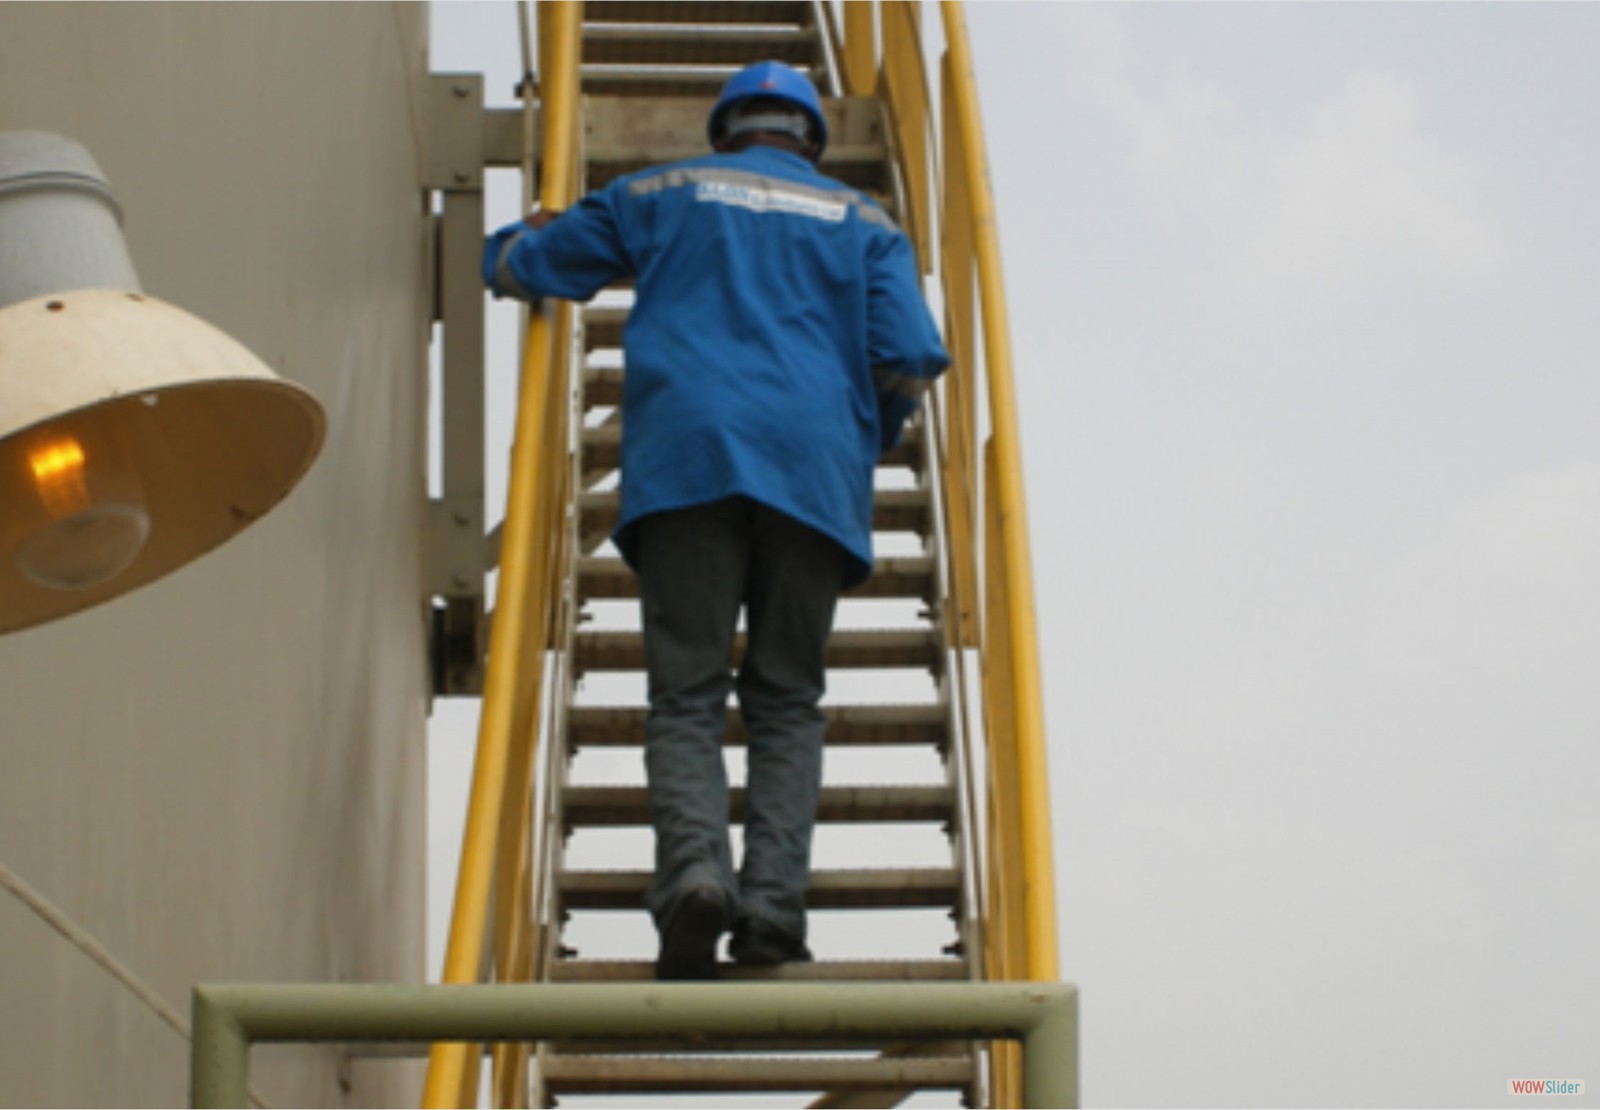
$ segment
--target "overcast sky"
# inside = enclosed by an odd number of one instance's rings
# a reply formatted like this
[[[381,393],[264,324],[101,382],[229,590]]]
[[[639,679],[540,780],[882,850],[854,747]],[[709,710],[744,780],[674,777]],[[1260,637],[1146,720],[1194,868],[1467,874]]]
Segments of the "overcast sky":
[[[1506,1105],[1510,1078],[1586,1078],[1590,1092],[1565,1104],[1600,1105],[1600,558],[1600,147],[1600,6],[1583,4],[1135,5],[979,2],[968,6],[1010,292],[1047,691],[1064,976],[1083,988],[1083,1099],[1098,1105]],[[434,67],[488,72],[498,99],[517,69],[511,3],[437,9]]]

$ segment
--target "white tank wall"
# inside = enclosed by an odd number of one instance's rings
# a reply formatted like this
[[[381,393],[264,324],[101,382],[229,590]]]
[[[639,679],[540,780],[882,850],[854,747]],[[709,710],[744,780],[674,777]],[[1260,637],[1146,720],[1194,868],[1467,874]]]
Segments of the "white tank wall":
[[[423,979],[424,747],[427,672],[422,589],[427,311],[419,91],[426,72],[426,9],[406,4],[56,4],[0,4],[0,129],[54,129],[87,145],[110,178],[125,211],[128,243],[146,289],[220,326],[323,401],[330,421],[326,449],[307,480],[286,502],[231,544],[144,591],[56,624],[0,638],[0,862],[53,902],[186,1017],[195,981],[418,981]],[[184,1105],[189,1046],[129,992],[9,894],[0,890],[0,1105]],[[253,1083],[271,1105],[415,1104],[417,1069],[413,1064],[342,1063],[334,1050],[267,1048],[254,1051]]]

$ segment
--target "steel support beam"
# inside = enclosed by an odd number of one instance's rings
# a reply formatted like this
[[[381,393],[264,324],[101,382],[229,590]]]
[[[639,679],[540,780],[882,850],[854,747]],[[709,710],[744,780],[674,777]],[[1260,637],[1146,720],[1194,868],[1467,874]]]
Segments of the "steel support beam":
[[[247,1100],[249,1047],[254,1043],[452,1040],[479,1043],[515,1040],[603,1040],[664,1038],[689,1031],[709,1038],[865,1040],[1018,1040],[1023,1050],[1023,1105],[1033,1107],[1078,1106],[1078,996],[1073,985],[1033,983],[895,984],[857,985],[743,982],[724,984],[319,985],[199,985],[194,989],[190,1105],[197,1107],[244,1107]]]

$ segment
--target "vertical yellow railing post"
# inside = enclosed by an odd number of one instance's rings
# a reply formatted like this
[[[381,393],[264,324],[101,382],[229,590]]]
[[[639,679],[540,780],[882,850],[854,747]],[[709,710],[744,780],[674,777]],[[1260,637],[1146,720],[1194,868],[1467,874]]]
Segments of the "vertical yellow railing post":
[[[1011,609],[1004,574],[989,573],[985,581],[982,669],[986,732],[991,739],[987,772],[987,835],[991,853],[988,870],[986,949],[988,979],[1004,981],[1027,978],[1025,917],[1022,912],[1024,828],[1013,803],[1020,790],[1016,754],[1012,745],[997,740],[1015,735],[1017,720],[1011,694],[1015,680],[1010,634]],[[1021,1058],[1015,1045],[999,1042],[992,1046],[994,1070],[993,1104],[1002,1107],[1016,1105],[1021,1083]],[[984,532],[986,564],[992,567],[1001,563],[998,501],[986,490]],[[990,483],[995,473],[995,443],[990,438],[984,450],[984,477]]]
[[[558,393],[561,363],[551,355],[570,308],[532,314],[524,346],[506,515],[502,532],[499,588],[491,636],[479,734],[453,914],[441,980],[447,984],[475,983],[479,976],[490,903],[498,871],[501,899],[511,901],[509,924],[500,924],[501,958],[518,964],[516,908],[524,861],[531,752],[537,729],[537,702],[550,608],[548,578],[551,537],[547,534],[548,500],[562,489],[540,464],[550,441],[551,421],[567,421]],[[581,2],[540,4],[540,27],[544,112],[541,206],[564,208],[571,197],[574,168],[572,149],[577,117],[577,63]],[[422,1102],[429,1107],[476,1104],[478,1046],[451,1043],[433,1046]]]
[[[1018,782],[1015,802],[1022,833],[1022,913],[1027,941],[1024,974],[1032,980],[1054,981],[1059,978],[1052,837],[1037,633],[1018,422],[995,209],[981,129],[973,63],[962,10],[957,0],[943,0],[942,7],[951,78],[945,110],[955,112],[966,166],[946,168],[945,172],[965,172],[970,192],[994,455],[992,488],[998,533],[998,565],[987,566],[986,573],[1003,575],[1010,671],[1009,701],[1016,725],[1011,736],[990,736],[990,744],[1011,744],[1014,750]]]
[[[865,97],[874,95],[877,82],[876,34],[875,21],[877,4],[866,0],[843,4],[845,37],[843,59],[844,85],[847,95]]]
[[[923,274],[933,271],[928,155],[928,97],[926,77],[923,69],[919,6],[914,0],[886,0],[881,6],[883,53],[883,94],[888,102],[894,125],[894,133],[906,197],[903,220]]]

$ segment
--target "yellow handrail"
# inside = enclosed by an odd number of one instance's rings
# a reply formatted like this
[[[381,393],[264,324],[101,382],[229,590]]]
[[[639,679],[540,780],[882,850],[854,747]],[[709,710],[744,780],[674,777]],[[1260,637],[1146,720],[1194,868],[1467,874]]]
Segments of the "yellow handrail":
[[[1010,342],[994,203],[980,121],[973,64],[964,15],[958,0],[945,0],[942,5],[951,79],[945,111],[955,113],[965,164],[944,171],[965,173],[972,212],[994,456],[992,477],[1000,567],[990,566],[987,573],[1004,575],[1005,633],[1008,639],[1010,712],[1014,715],[1014,751],[1018,784],[1017,806],[1022,834],[1023,915],[1027,944],[1025,974],[1028,979],[1053,981],[1059,978],[1052,838],[1036,621]]]
[[[928,185],[929,103],[919,6],[906,0],[884,0],[874,22],[866,5],[848,7],[843,55],[850,62],[852,91],[865,92],[863,74],[881,35],[881,67],[876,90],[887,98],[901,180],[904,218],[925,268],[932,268],[931,231],[938,225],[940,270],[945,294],[947,341],[956,362],[943,384],[944,453],[940,459],[953,598],[953,644],[979,647],[984,670],[991,791],[989,853],[992,975],[1054,981],[1058,976],[1053,854],[1037,637],[1011,350],[993,195],[988,175],[970,47],[960,0],[941,3],[947,51],[942,69],[942,149],[933,169],[944,211],[935,214]],[[981,449],[977,437],[975,290],[979,307],[991,437]],[[978,526],[983,530],[985,589],[981,631],[974,623],[974,546],[968,538]],[[978,459],[985,460],[986,480],[978,484]]]
[[[519,904],[525,868],[510,863],[507,853],[526,852],[524,802],[528,790],[542,668],[529,662],[543,657],[552,607],[549,574],[553,543],[547,525],[552,499],[560,496],[560,468],[541,465],[553,432],[565,427],[566,412],[555,400],[565,363],[553,347],[570,307],[532,314],[524,348],[495,616],[492,627],[479,734],[453,912],[441,981],[468,984],[479,979],[497,867],[501,875],[500,898]],[[544,103],[542,207],[560,209],[570,201],[574,183],[581,3],[539,4]],[[476,1046],[454,1043],[433,1046],[423,1093],[425,1107],[477,1104]],[[500,931],[510,936],[503,956],[517,962],[515,919]]]

